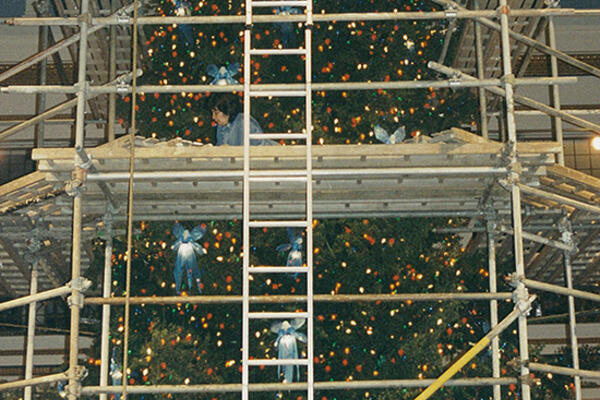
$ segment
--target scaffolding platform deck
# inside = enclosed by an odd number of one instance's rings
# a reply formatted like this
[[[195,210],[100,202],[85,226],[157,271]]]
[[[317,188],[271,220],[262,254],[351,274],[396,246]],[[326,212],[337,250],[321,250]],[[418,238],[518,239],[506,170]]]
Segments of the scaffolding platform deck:
[[[461,129],[454,128],[419,140],[395,145],[323,145],[313,147],[314,218],[419,217],[451,217],[479,218],[483,221],[486,205],[496,209],[500,223],[510,226],[510,193],[502,183],[508,178],[509,166],[504,144],[486,139]],[[239,219],[242,212],[243,147],[200,145],[184,140],[159,141],[155,139],[137,138],[135,151],[134,220],[157,221]],[[72,148],[40,148],[33,151],[33,158],[39,163],[37,171],[0,187],[0,228],[5,235],[0,258],[5,267],[1,269],[3,280],[21,295],[28,290],[23,268],[10,255],[21,254],[32,236],[32,226],[39,226],[40,241],[52,255],[55,265],[49,265],[46,271],[57,271],[56,276],[41,279],[41,286],[68,276],[68,266],[59,261],[69,259],[73,199],[64,190],[76,165],[76,151]],[[559,237],[557,222],[563,213],[570,214],[578,236],[579,252],[574,259],[575,277],[598,278],[597,256],[600,245],[595,224],[598,216],[594,211],[600,197],[600,180],[554,163],[561,146],[554,142],[524,142],[518,144],[518,158],[522,171],[520,183],[542,193],[523,192],[525,231],[531,226],[535,233],[549,237]],[[253,214],[270,219],[289,218],[303,199],[303,182],[296,180],[278,180],[281,171],[302,171],[302,146],[258,146],[252,148],[256,181],[252,182]],[[96,173],[89,172],[83,188],[83,236],[91,238],[101,229],[108,202],[97,183],[104,181],[119,205],[114,220],[125,222],[129,169],[129,137],[125,136],[109,143],[85,150],[93,161]],[[525,250],[530,276],[559,282],[562,278],[561,250],[526,240]],[[497,235],[501,251],[510,252],[509,232]],[[84,271],[92,252],[84,253]]]

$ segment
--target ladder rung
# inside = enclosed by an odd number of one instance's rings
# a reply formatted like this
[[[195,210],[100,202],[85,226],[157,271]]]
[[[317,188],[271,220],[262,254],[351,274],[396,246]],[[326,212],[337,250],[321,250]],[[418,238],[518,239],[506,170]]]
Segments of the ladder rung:
[[[277,140],[282,139],[286,140],[297,139],[302,139],[306,140],[308,137],[308,135],[303,133],[269,133],[267,134],[263,133],[258,134],[249,134],[250,139],[272,139]]]
[[[250,182],[276,182],[274,183],[281,182],[307,182],[307,176],[284,176],[278,175],[280,176],[267,176],[251,177],[249,178]]]
[[[291,49],[250,49],[250,55],[307,55],[306,49],[298,48]]]
[[[279,266],[262,266],[258,267],[248,267],[249,273],[304,273],[308,272],[308,268],[306,267]]]
[[[276,227],[290,227],[307,228],[310,221],[286,220],[272,220],[268,221],[264,220],[256,220],[254,221],[249,221],[249,228]]]
[[[290,319],[303,318],[305,319],[309,317],[309,314],[306,312],[248,312],[248,318],[253,319]]]
[[[279,1],[252,1],[251,4],[254,7],[277,7],[284,6],[307,7],[307,1],[289,0],[290,1],[281,0]]]
[[[249,91],[249,95],[253,97],[305,97],[308,92],[304,90],[299,91]]]
[[[267,366],[274,365],[308,365],[308,359],[252,359],[248,361],[248,366],[259,366],[263,365]]]

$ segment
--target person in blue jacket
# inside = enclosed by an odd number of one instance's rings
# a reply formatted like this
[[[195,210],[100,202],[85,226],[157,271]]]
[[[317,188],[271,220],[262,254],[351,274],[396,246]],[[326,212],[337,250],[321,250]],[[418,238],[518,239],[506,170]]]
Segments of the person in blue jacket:
[[[214,94],[209,97],[209,105],[212,117],[216,124],[216,146],[224,145],[243,146],[243,123],[244,115],[240,112],[241,104],[238,97],[232,94],[226,93],[222,94]],[[250,115],[250,133],[264,133],[258,122]],[[277,143],[271,140],[251,140],[251,145],[277,145]]]

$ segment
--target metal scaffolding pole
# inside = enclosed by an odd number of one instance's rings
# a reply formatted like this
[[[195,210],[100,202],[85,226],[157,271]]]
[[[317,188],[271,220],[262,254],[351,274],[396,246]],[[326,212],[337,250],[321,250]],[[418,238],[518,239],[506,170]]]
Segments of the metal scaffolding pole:
[[[463,8],[458,9],[452,7],[446,11],[412,12],[377,12],[355,13],[324,13],[314,14],[313,19],[314,23],[337,21],[375,21],[398,20],[424,20],[447,19],[495,18],[499,15],[497,10],[470,10]],[[142,25],[200,24],[244,24],[246,20],[244,15],[223,15],[221,16],[152,16],[138,17],[137,24]],[[511,17],[526,17],[567,16],[576,14],[591,15],[600,15],[600,11],[592,9],[588,10],[576,10],[569,8],[548,8],[544,9],[517,9],[511,10]],[[47,25],[55,25],[70,26],[78,24],[78,19],[74,17],[46,17],[42,18],[22,17],[3,20],[8,25],[30,26]],[[305,21],[305,15],[253,15],[253,23],[276,23],[289,22],[296,23]],[[93,26],[120,25],[131,25],[134,21],[121,18],[117,15],[105,17],[95,17],[90,19]],[[131,12],[130,8],[127,12]]]
[[[505,97],[508,140],[510,147],[510,171],[508,176],[510,184],[513,228],[514,233],[513,237],[515,264],[516,273],[520,276],[525,276],[523,248],[522,225],[521,195],[518,183],[520,178],[520,164],[517,157],[517,141],[515,117],[514,113],[513,78],[510,49],[508,11],[507,0],[500,0],[499,7],[501,27],[501,51],[505,85],[504,93]],[[529,360],[527,326],[527,316],[520,312],[518,316],[519,348],[519,354],[521,362],[521,376],[528,377],[530,373],[525,363]],[[516,298],[518,303],[526,301],[528,296],[525,285],[520,281],[515,290]],[[523,400],[531,400],[529,380],[523,379],[521,383],[521,394]]]
[[[584,377],[597,380],[600,379],[600,371],[583,370],[575,368],[562,367],[538,363],[529,363],[530,369],[535,371],[546,372],[563,375],[570,375],[580,377]]]
[[[28,386],[34,386],[42,384],[51,383],[67,379],[68,374],[64,373],[60,373],[51,375],[38,377],[27,380],[22,380],[5,383],[0,384],[0,392],[10,390],[22,388]]]
[[[40,52],[44,51],[48,47],[49,33],[49,26],[39,26],[39,38],[38,49]],[[45,143],[44,136],[45,130],[44,121],[40,121],[35,128],[35,138],[37,147],[44,147]],[[47,81],[47,58],[44,58],[40,63],[39,76],[39,85],[46,85]],[[41,93],[36,96],[36,114],[42,113],[46,108],[46,94]],[[39,16],[41,12],[47,12],[48,6],[47,1],[42,1],[34,4],[34,7]]]
[[[498,292],[496,293],[411,293],[389,294],[315,294],[313,298],[315,302],[341,303],[346,302],[370,302],[439,301],[470,300],[475,301],[506,300],[512,299],[512,292]],[[228,295],[216,296],[205,295],[201,296],[171,296],[159,297],[153,296],[143,297],[133,296],[129,298],[130,304],[177,304],[181,303],[192,304],[233,304],[242,302],[242,295]],[[268,296],[250,296],[249,300],[253,303],[260,304],[294,303],[306,301],[306,295],[272,295]],[[121,305],[125,304],[125,297],[112,297],[108,298],[98,297],[89,297],[85,299],[85,305],[97,305],[102,304]]]
[[[477,72],[478,79],[485,79],[485,73],[483,55],[482,35],[480,23],[477,20],[473,20],[474,25],[475,37]],[[487,99],[485,90],[483,87],[479,87],[478,92],[479,97],[480,119],[480,129],[482,137],[488,138],[488,126],[487,103]],[[475,9],[479,9],[479,0],[474,0],[474,5]]]
[[[12,300],[7,301],[3,303],[0,303],[0,312],[8,310],[14,308],[30,304],[33,302],[41,301],[56,297],[63,296],[71,292],[72,290],[72,286],[73,285],[69,284],[63,287],[52,289],[43,292],[39,292],[34,295],[27,296]]]
[[[87,83],[86,78],[88,25],[87,18],[89,18],[89,0],[81,0],[80,20],[80,39],[78,69],[78,86],[75,135],[75,149],[84,147],[84,116],[86,104],[86,91]],[[69,361],[67,396],[69,400],[75,400],[79,397],[80,389],[81,368],[78,364],[80,311],[83,306],[83,295],[77,287],[73,287],[69,302],[71,311]],[[81,241],[82,219],[82,198],[79,188],[84,179],[80,178],[73,186],[73,193],[72,256],[72,279],[79,279],[81,272]],[[81,168],[75,167],[74,174],[81,173]]]
[[[518,185],[522,192],[527,193],[544,198],[557,202],[560,205],[568,205],[579,209],[597,214],[600,214],[600,207],[588,204],[581,201],[576,200],[563,196],[548,192],[522,184]]]
[[[402,89],[425,89],[485,87],[491,89],[504,85],[502,79],[478,79],[465,75],[471,78],[463,81],[454,79],[446,80],[416,81],[345,82],[315,83],[311,85],[311,91],[348,90],[368,90],[383,89],[387,90]],[[208,92],[217,93],[228,93],[242,91],[244,86],[239,84],[225,85],[141,85],[136,88],[141,93],[202,93]],[[0,88],[0,93],[22,93],[26,94],[41,93],[77,93],[78,89],[76,85],[69,86],[63,85],[11,85]],[[517,85],[547,86],[557,84],[573,84],[578,82],[577,77],[572,76],[568,77],[558,77],[518,78],[513,82]],[[252,84],[249,89],[255,92],[265,92],[264,96],[268,96],[274,91],[282,90],[294,91],[303,89],[302,84],[292,83],[282,84]],[[113,84],[95,86],[88,86],[87,91],[91,95],[118,93],[131,93],[131,87]]]
[[[112,280],[112,263],[113,243],[112,214],[107,212],[104,219],[104,226],[106,238],[104,256],[104,269],[103,292],[103,298],[109,298],[111,294]],[[100,378],[99,382],[100,386],[106,386],[108,383],[109,350],[110,316],[110,304],[102,304],[102,311],[101,346],[101,355]],[[104,393],[100,395],[100,400],[107,400],[107,395]]]
[[[578,342],[576,332],[576,322],[574,296],[571,295],[567,296],[568,305],[570,342],[572,354],[573,369],[579,369],[579,363]],[[563,251],[564,271],[564,277],[567,289],[572,290],[573,288],[571,252],[566,250]],[[562,241],[567,245],[574,247],[574,241],[571,227],[568,220],[564,217],[560,224],[562,228]],[[581,400],[582,396],[581,387],[581,380],[580,376],[574,375],[575,397],[576,400]]]
[[[34,345],[36,318],[36,302],[31,302],[29,305],[28,316],[27,339],[25,365],[25,372],[24,377],[26,381],[32,379],[33,375],[33,365]],[[30,280],[30,295],[34,297],[37,293],[38,283],[38,260],[36,255],[32,264]],[[24,390],[24,400],[31,400],[32,396],[32,386],[26,386]]]
[[[488,248],[488,261],[489,283],[489,290],[491,294],[497,293],[496,251],[495,246],[495,226],[496,228],[495,216],[491,213],[488,214],[492,214],[487,218],[487,222],[486,226],[487,230]],[[499,341],[498,335],[492,338],[491,348],[492,354],[492,375],[495,379],[500,377],[500,364]],[[490,299],[490,325],[493,329],[498,323],[498,301],[495,299]],[[493,395],[494,400],[501,400],[501,386],[497,384],[493,386]]]
[[[106,131],[107,139],[109,142],[115,139],[116,106],[116,94],[111,92],[108,96],[108,110]],[[111,25],[109,32],[109,61],[108,59],[109,67],[109,81],[113,81],[116,77],[116,54],[117,34],[115,25]],[[115,5],[117,1],[111,1],[111,13],[115,13],[116,9]]]
[[[541,290],[562,295],[571,296],[587,300],[593,301],[600,302],[600,294],[597,294],[575,289],[571,289],[560,286],[534,280],[513,277],[509,277],[508,280],[513,280],[517,279],[521,281],[528,287],[534,289]]]
[[[552,120],[552,126],[554,133],[555,140],[560,144],[561,151],[558,154],[558,164],[564,166],[563,128],[562,123],[562,119],[558,116],[554,116]],[[548,44],[552,49],[556,49],[556,40],[554,20],[551,16],[547,18],[548,23],[547,30],[547,36]],[[560,110],[560,93],[558,85],[552,85],[550,88],[551,103],[554,108]],[[558,77],[558,65],[556,55],[550,55],[551,72],[553,77]]]

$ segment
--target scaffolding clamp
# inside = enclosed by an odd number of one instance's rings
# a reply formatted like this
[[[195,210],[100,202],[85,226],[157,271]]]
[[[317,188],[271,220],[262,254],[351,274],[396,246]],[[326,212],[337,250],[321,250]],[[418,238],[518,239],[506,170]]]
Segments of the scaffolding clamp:
[[[507,16],[510,15],[510,7],[508,5],[504,5],[500,7],[498,7],[497,12],[498,10],[498,14],[506,14]]]
[[[73,384],[66,385],[65,388],[67,395],[72,395],[78,398],[81,396],[81,389],[82,387],[81,382],[87,377],[88,373],[87,369],[83,366],[77,365],[73,367],[75,383]]]
[[[124,25],[130,25],[131,23],[131,17],[127,12],[123,11],[117,13],[116,16],[117,23]]]
[[[84,305],[84,297],[82,293],[78,292],[76,293],[78,294],[73,294],[67,298],[67,304],[70,308],[74,306],[78,307],[78,308],[82,309]]]
[[[83,185],[86,180],[87,176],[87,170],[76,165],[72,172],[71,176],[71,180],[65,183],[65,192],[70,196],[75,196],[80,194]]]
[[[452,3],[450,4],[448,4],[445,9],[445,17],[448,18],[456,18],[458,10],[456,4]]]
[[[524,374],[517,377],[517,378],[520,384],[523,385],[534,386],[539,383],[540,379],[539,378],[535,378],[530,374]],[[527,365],[529,362],[527,359],[526,361],[521,364]]]
[[[83,277],[77,277],[70,281],[67,285],[69,288],[80,291],[85,291],[91,287],[92,282],[89,280]]]
[[[571,224],[567,217],[563,216],[560,220],[558,226],[559,230],[561,233],[561,241],[565,244],[571,247],[568,253],[575,254],[578,250],[577,246],[577,242],[574,237]]]
[[[516,84],[516,80],[515,75],[511,73],[512,74],[505,74],[501,79],[501,83],[504,88],[509,84],[514,87]]]

